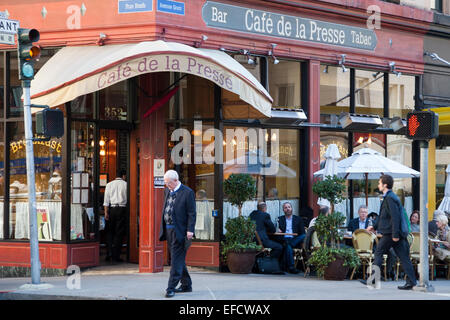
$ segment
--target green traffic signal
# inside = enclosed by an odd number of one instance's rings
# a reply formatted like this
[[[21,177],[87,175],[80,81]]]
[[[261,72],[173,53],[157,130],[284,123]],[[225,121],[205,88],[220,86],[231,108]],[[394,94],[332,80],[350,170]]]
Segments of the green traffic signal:
[[[17,49],[19,61],[19,79],[25,81],[31,81],[34,77],[34,60],[39,57],[40,53],[40,48],[37,46],[33,46],[33,42],[37,42],[40,38],[40,34],[38,30],[34,29],[28,29],[18,28],[18,45]]]

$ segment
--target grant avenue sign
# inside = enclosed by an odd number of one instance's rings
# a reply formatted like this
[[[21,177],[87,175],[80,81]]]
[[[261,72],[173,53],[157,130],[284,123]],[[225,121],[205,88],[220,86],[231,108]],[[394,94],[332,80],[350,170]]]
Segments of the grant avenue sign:
[[[211,27],[276,37],[346,47],[373,51],[375,49],[377,42],[376,34],[373,30],[298,17],[269,12],[225,4],[211,1],[207,1],[203,7],[202,12],[202,17],[207,26]]]

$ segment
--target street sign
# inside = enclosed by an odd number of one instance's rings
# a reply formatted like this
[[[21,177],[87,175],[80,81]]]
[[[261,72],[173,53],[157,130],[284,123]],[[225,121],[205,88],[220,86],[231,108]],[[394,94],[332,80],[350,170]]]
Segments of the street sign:
[[[15,39],[14,34],[2,33],[0,33],[0,43],[3,44],[15,45]]]
[[[18,32],[19,26],[19,21],[6,19],[7,18],[0,18],[0,33],[15,34]]]

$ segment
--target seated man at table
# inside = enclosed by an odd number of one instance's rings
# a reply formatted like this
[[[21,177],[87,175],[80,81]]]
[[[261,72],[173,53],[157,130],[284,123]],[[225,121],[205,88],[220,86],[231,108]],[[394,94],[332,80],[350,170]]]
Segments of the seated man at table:
[[[277,238],[284,246],[284,257],[287,267],[288,272],[295,274],[299,272],[295,267],[294,262],[294,248],[299,248],[305,238],[305,231],[302,219],[299,216],[293,215],[293,211],[291,203],[285,202],[283,205],[283,210],[285,215],[278,218],[278,222],[279,230],[276,232],[289,233],[296,233],[296,236],[292,235],[284,235]]]
[[[260,202],[257,206],[257,210],[254,210],[250,215],[251,220],[255,221],[256,225],[256,230],[260,238],[262,243],[265,248],[271,248],[271,256],[278,259],[281,255],[283,249],[281,244],[275,241],[269,239],[267,233],[275,233],[276,229],[273,223],[272,223],[270,215],[266,213],[267,207],[264,202]]]
[[[367,206],[363,205],[361,205],[358,210],[358,213],[359,217],[351,220],[348,225],[347,230],[353,232],[358,229],[367,229],[369,223],[369,219],[367,218],[368,214],[368,210]]]

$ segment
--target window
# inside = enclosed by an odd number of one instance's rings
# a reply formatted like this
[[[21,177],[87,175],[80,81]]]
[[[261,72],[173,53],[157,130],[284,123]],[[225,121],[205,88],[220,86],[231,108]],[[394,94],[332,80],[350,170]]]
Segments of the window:
[[[301,108],[301,66],[300,62],[288,61],[280,60],[278,64],[269,63],[269,92],[274,100],[273,105],[274,107],[293,108]]]
[[[62,190],[62,174],[61,170],[62,158],[62,139],[53,138],[49,141],[35,141],[33,144],[35,167],[35,180],[37,207],[38,229],[38,237],[40,241],[44,241],[61,240],[61,209],[63,193]],[[11,135],[10,148],[10,179],[9,183],[10,197],[10,238],[19,240],[22,239],[29,239],[29,223],[28,194],[26,164],[26,153],[25,144],[24,125],[23,121],[8,123],[8,129]]]
[[[380,72],[376,72],[359,69],[355,71],[355,107],[356,113],[361,114],[365,114],[378,115],[383,118],[383,108],[384,104],[383,97],[383,89],[384,87],[383,82],[384,74]]]
[[[335,115],[339,116],[340,112],[349,112],[350,100],[350,71],[344,72],[340,67],[321,65],[320,82],[320,103],[321,123],[337,123],[337,118]]]
[[[94,173],[94,152],[95,148],[94,131],[94,124],[87,122],[72,122],[71,127],[71,147],[70,166],[71,170],[70,189],[71,193],[70,206],[71,217],[70,218],[70,240],[74,240],[95,239],[95,235],[94,224],[95,224],[93,191]]]
[[[430,0],[430,9],[431,9],[438,12],[443,12],[443,0]]]
[[[402,75],[398,77],[390,73],[389,78],[389,111],[390,117],[397,117],[406,118],[408,112],[414,110],[414,106],[415,102],[414,100],[415,92],[415,76]]]
[[[127,120],[128,110],[129,105],[128,100],[128,81],[121,81],[98,92],[99,100],[99,114],[100,120]]]
[[[179,100],[180,106],[180,119],[191,119],[208,118],[210,119],[214,118],[214,83],[206,79],[192,75],[188,75],[180,81],[180,96]]]

